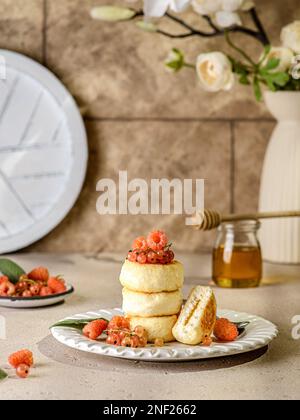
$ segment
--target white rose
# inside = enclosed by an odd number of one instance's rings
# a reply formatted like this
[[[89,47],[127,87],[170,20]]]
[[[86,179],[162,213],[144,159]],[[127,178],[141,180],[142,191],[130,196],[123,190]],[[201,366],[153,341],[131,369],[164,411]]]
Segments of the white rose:
[[[289,48],[295,52],[295,53],[300,54],[300,21],[295,21],[295,22],[288,25],[282,29],[281,35],[281,39],[284,47]]]
[[[215,16],[215,20],[218,26],[222,28],[229,28],[233,26],[239,25],[243,25],[240,17],[238,13],[225,11],[218,11]]]
[[[275,59],[279,59],[280,61],[279,65],[273,70],[270,72],[284,72],[288,71],[291,67],[294,56],[294,54],[292,50],[288,48],[282,47],[272,47],[263,64],[267,64],[269,60],[275,58]]]
[[[227,56],[220,52],[211,52],[213,53],[201,54],[198,56],[196,65],[197,71],[201,86],[207,91],[212,92],[217,92],[223,90],[228,91],[233,87],[234,83],[234,74],[232,69],[232,65]]]
[[[192,6],[196,12],[202,15],[213,15],[219,12],[235,12],[240,10],[247,11],[254,7],[254,2],[251,0],[192,0]]]
[[[222,0],[192,0],[192,5],[195,11],[200,14],[203,15],[214,15],[214,14],[222,9]]]
[[[155,18],[161,17],[166,13],[169,8],[173,11],[176,12],[180,12],[182,11],[190,4],[191,0],[144,0],[144,12],[145,16],[150,17],[157,17]]]
[[[244,2],[244,0],[222,0],[222,7],[223,11],[234,12],[240,10]]]
[[[223,11],[234,12],[241,10],[242,11],[247,11],[254,7],[255,5],[253,1],[251,0],[222,0],[222,7]]]

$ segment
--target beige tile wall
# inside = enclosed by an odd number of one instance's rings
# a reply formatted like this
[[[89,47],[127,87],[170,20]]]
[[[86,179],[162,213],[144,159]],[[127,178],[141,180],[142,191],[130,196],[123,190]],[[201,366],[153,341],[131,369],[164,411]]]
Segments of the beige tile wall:
[[[103,24],[90,20],[89,13],[92,6],[104,4],[121,4],[121,0],[0,0],[0,47],[22,52],[44,63],[63,81],[86,111],[85,120],[89,139],[90,159],[87,179],[82,193],[74,209],[58,228],[30,249],[42,251],[70,251],[95,252],[105,250],[127,251],[131,237],[146,231],[155,226],[166,229],[177,244],[177,248],[193,251],[209,247],[213,240],[213,234],[203,235],[186,228],[182,219],[177,217],[121,216],[99,217],[96,212],[96,182],[103,177],[116,178],[119,170],[128,170],[130,177],[155,177],[206,178],[206,205],[225,211],[233,210],[240,211],[256,209],[263,156],[274,124],[264,105],[255,103],[250,89],[237,86],[231,93],[207,94],[200,90],[194,74],[188,70],[176,75],[168,74],[161,63],[173,45],[185,50],[190,61],[200,52],[227,47],[222,39],[202,40],[174,40],[141,32],[132,24]],[[300,0],[256,0],[264,23],[274,42],[278,41],[280,27],[295,19],[300,19]],[[245,48],[258,56],[260,52],[257,44],[239,36],[240,40],[245,40]]]

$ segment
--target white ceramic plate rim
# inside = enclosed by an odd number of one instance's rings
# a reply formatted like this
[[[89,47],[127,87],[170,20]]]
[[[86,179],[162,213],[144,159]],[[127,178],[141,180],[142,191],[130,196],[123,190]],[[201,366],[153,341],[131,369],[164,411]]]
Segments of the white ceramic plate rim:
[[[259,349],[269,344],[278,334],[278,330],[276,326],[263,318],[248,314],[229,310],[218,310],[218,316],[227,318],[235,322],[249,321],[250,323],[245,332],[237,341],[230,343],[214,343],[211,347],[195,346],[189,346],[178,343],[171,343],[162,348],[156,348],[151,346],[141,349],[135,349],[111,346],[106,344],[105,341],[92,341],[83,336],[79,330],[70,328],[54,327],[51,330],[53,337],[61,343],[71,348],[104,356],[145,361],[166,362],[170,362],[194,360],[223,357],[240,354]],[[123,315],[122,309],[113,309],[90,312],[76,315],[66,319],[82,319],[102,317],[109,319],[115,315]]]
[[[49,91],[62,109],[64,111],[72,139],[72,144],[73,162],[69,177],[66,183],[63,197],[53,207],[46,217],[38,221],[32,226],[26,230],[9,238],[0,240],[0,253],[6,253],[13,252],[28,246],[34,243],[48,234],[65,218],[74,205],[81,191],[86,174],[88,157],[87,136],[82,118],[75,102],[72,96],[64,86],[49,70],[33,60],[21,54],[5,50],[0,50],[0,55],[4,57],[8,65],[18,70],[25,73],[40,83],[43,87]]]

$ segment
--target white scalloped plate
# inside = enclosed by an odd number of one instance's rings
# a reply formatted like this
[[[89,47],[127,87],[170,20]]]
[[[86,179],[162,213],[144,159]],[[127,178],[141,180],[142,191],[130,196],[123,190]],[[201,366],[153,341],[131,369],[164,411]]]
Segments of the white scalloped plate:
[[[250,323],[245,332],[237,341],[230,343],[214,343],[211,347],[193,346],[189,346],[178,343],[171,343],[161,348],[156,348],[150,345],[145,348],[139,349],[135,349],[111,346],[106,344],[105,341],[92,341],[84,337],[79,330],[69,328],[55,327],[51,329],[53,337],[61,343],[69,347],[86,352],[98,354],[104,356],[144,361],[165,362],[171,362],[195,360],[213,358],[235,355],[259,349],[269,344],[278,334],[278,330],[276,326],[270,322],[262,318],[244,313],[227,310],[218,310],[218,316],[227,318],[234,322],[243,322],[249,321]],[[120,309],[114,309],[112,310],[103,310],[76,315],[67,319],[83,319],[103,317],[110,320],[114,315],[124,315]]]
[[[0,66],[4,59],[6,71],[4,77],[0,75],[0,244],[0,254],[16,251],[37,241],[54,229],[65,217],[73,206],[81,191],[86,172],[88,153],[86,132],[81,115],[72,96],[58,79],[48,70],[38,63],[20,54],[0,49]]]

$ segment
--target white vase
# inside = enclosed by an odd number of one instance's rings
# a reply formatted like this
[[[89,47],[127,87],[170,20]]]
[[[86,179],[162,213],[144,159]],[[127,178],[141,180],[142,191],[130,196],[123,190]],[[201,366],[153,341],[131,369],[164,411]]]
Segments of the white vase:
[[[300,210],[300,92],[265,92],[265,99],[267,106],[274,117],[279,121],[273,133],[265,158],[262,176],[260,196],[260,211]],[[289,218],[287,219],[273,219],[263,221],[260,237],[263,251],[264,259],[271,262],[279,263],[300,264],[300,218]]]

